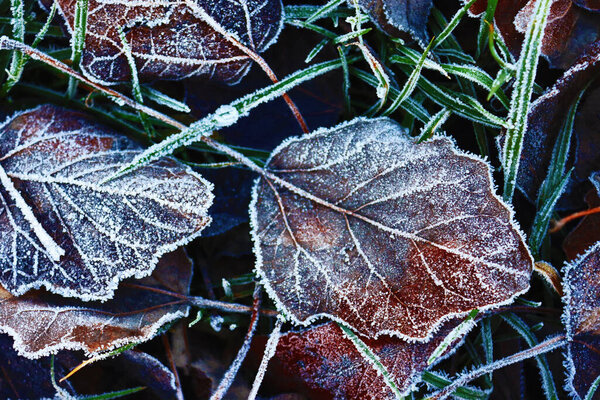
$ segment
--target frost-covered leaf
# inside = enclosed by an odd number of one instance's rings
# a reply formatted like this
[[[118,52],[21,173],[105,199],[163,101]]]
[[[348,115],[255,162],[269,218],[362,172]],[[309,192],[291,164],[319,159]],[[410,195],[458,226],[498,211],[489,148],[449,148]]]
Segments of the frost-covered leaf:
[[[84,302],[73,299],[68,299],[42,291],[33,291],[18,297],[14,297],[0,287],[0,331],[9,333],[15,340],[15,348],[21,355],[31,358],[36,358],[67,349],[81,349],[88,353],[96,353],[108,350],[134,342],[142,342],[153,338],[159,328],[169,322],[188,315],[189,307],[184,300],[158,291],[166,291],[181,295],[188,295],[192,272],[192,266],[183,249],[163,256],[152,276],[140,280],[126,281],[116,292],[114,298],[106,302]]]
[[[596,242],[600,241],[600,214],[594,213],[583,218],[571,232],[566,236],[562,246],[568,260],[572,260],[583,253]],[[600,198],[598,189],[592,189],[584,196],[589,209],[600,207]],[[600,176],[596,174],[591,178],[600,184]]]
[[[553,67],[567,69],[575,62],[589,45],[600,38],[600,14],[591,11],[581,5],[587,1],[567,0],[554,0],[544,34],[542,53],[548,60]],[[519,55],[525,32],[535,4],[535,0],[499,0],[494,17],[495,23],[510,51],[515,57]],[[471,9],[471,13],[478,15],[486,10],[486,0],[479,0]]]
[[[524,139],[517,185],[530,201],[535,202],[540,187],[547,174],[554,146],[566,116],[566,111],[590,81],[600,70],[600,41],[589,48],[586,54],[558,80],[550,90],[534,101],[529,111],[527,129]],[[588,178],[593,171],[600,170],[600,150],[597,139],[600,129],[600,116],[597,112],[597,105],[600,100],[600,87],[596,86],[592,88],[588,88],[579,106],[573,129],[572,144],[574,156],[569,157],[569,166],[575,166],[571,177],[573,181],[567,189],[567,194],[558,204],[560,208],[581,207],[584,194],[589,188]]]
[[[230,83],[236,83],[244,76],[251,64],[249,57],[233,43],[237,40],[254,51],[262,52],[276,40],[282,24],[282,6],[280,0],[242,0],[238,1],[214,0],[139,1],[131,0],[89,0],[87,30],[81,64],[84,73],[97,82],[105,84],[130,80],[130,69],[118,31],[122,27],[141,79],[183,79],[191,76],[204,75]],[[73,30],[76,0],[56,0],[71,34]]]
[[[299,379],[323,397],[339,399],[395,399],[395,396],[371,363],[365,359],[336,323],[329,323],[298,332],[290,332],[281,336],[272,365],[280,372],[282,369],[289,379]],[[421,380],[421,373],[428,368],[427,359],[458,322],[452,320],[433,336],[432,340],[426,343],[410,343],[398,338],[383,336],[375,340],[366,338],[361,338],[372,351],[390,374],[399,391],[404,395],[411,391]],[[453,352],[462,340],[457,338],[450,349],[446,351],[445,356]]]
[[[518,294],[528,290],[532,261],[519,230],[514,225],[511,212],[494,193],[488,164],[480,159],[457,150],[450,138],[436,137],[420,145],[392,120],[384,119],[360,119],[285,142],[274,151],[266,167],[267,171],[285,182],[272,183],[262,178],[256,184],[250,209],[258,271],[269,293],[281,310],[296,323],[305,324],[323,316],[342,321],[361,334],[374,337],[384,333],[425,341],[446,319],[465,314],[474,308],[485,309],[509,302]]]
[[[12,340],[8,335],[0,334],[0,352],[2,356],[0,358],[0,398],[5,399],[51,399],[56,398],[57,391],[53,386],[50,378],[51,364],[49,357],[38,360],[32,360],[19,356],[12,347]],[[75,395],[75,392],[69,382],[60,384],[60,388],[70,394]],[[56,363],[55,368],[55,374],[62,377],[67,372],[60,363]]]
[[[176,379],[172,371],[170,370],[158,360],[149,354],[142,352],[129,350],[118,356],[114,363],[119,370],[129,378],[133,379],[142,384],[159,399],[168,400],[172,400],[177,399],[177,392]]]
[[[31,289],[44,287],[55,293],[87,300],[103,300],[111,298],[120,280],[133,276],[140,278],[150,275],[161,255],[171,251],[195,238],[210,221],[206,212],[212,201],[211,184],[173,159],[165,158],[108,183],[100,183],[141,153],[142,149],[129,139],[91,121],[81,114],[50,106],[44,106],[14,116],[0,127],[0,172],[5,171],[6,180],[0,188],[0,284],[14,295],[20,295]]]
[[[423,45],[428,41],[428,35],[426,29],[428,19],[433,4],[433,0],[357,0],[362,9],[366,11],[377,26],[385,32],[396,37],[403,34],[407,34],[416,39]]]
[[[578,259],[567,265],[564,271],[564,279],[563,286],[565,294],[563,300],[565,305],[563,319],[567,332],[568,345],[565,353],[567,373],[566,388],[574,398],[579,399],[585,398],[591,384],[600,374],[600,242],[598,242]],[[600,395],[597,391],[593,399],[598,399]]]

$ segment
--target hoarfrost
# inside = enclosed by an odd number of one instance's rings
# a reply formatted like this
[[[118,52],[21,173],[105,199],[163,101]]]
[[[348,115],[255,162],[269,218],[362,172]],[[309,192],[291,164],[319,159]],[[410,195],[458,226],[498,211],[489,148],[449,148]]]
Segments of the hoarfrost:
[[[381,334],[393,334],[409,340],[427,341],[445,320],[467,313],[474,308],[483,310],[507,303],[528,289],[532,260],[510,210],[494,193],[488,164],[477,157],[460,152],[449,138],[437,136],[425,143],[419,144],[390,119],[358,119],[331,129],[323,130],[284,142],[273,153],[265,169],[277,178],[274,185],[261,178],[255,185],[251,207],[252,231],[257,259],[257,269],[268,292],[282,311],[298,324],[308,324],[319,317],[327,317],[344,323],[364,335],[375,337]]]

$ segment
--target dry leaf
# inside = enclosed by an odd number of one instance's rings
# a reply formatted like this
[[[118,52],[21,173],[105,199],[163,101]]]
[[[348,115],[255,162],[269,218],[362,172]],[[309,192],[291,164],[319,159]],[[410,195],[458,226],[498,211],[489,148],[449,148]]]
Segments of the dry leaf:
[[[366,360],[341,330],[336,323],[329,323],[298,332],[290,332],[282,336],[278,345],[273,367],[278,371],[283,371],[292,379],[299,379],[324,398],[347,399],[396,399],[394,394],[370,362]],[[362,339],[378,358],[382,364],[390,374],[400,392],[406,395],[421,381],[421,373],[428,368],[427,361],[437,347],[459,322],[450,321],[427,343],[410,343],[398,338],[382,337],[376,340]],[[446,353],[446,357],[455,350],[461,342],[458,338]]]
[[[245,75],[251,64],[249,57],[232,42],[237,40],[254,51],[261,52],[267,49],[276,39],[282,26],[282,5],[280,0],[184,0],[162,1],[106,0],[88,0],[88,10],[87,31],[81,65],[83,72],[91,79],[102,84],[128,81],[131,75],[118,30],[123,29],[141,78],[147,80],[152,79],[171,80],[203,75],[231,83],[236,83]],[[73,30],[76,0],[55,0],[71,34]]]
[[[6,180],[0,188],[0,226],[3,233],[0,239],[0,284],[15,296],[20,295],[29,290],[43,287],[62,296],[78,297],[84,300],[104,300],[111,298],[120,280],[133,276],[140,278],[150,275],[161,255],[171,251],[195,238],[210,221],[207,211],[212,201],[211,184],[188,168],[169,158],[164,158],[119,179],[102,184],[103,179],[108,178],[142,151],[139,146],[127,138],[91,121],[81,114],[50,106],[44,106],[18,114],[0,126],[0,165],[6,173]],[[14,198],[22,195],[21,203]]]
[[[583,217],[577,225],[564,239],[562,246],[568,260],[573,260],[583,253],[596,242],[600,241],[600,212]],[[592,189],[586,194],[585,199],[589,209],[600,207],[600,198],[597,189]],[[600,182],[600,176],[595,175],[596,182]]]
[[[600,243],[599,241],[582,256],[565,267],[563,287],[565,292],[563,299],[565,305],[563,319],[567,332],[568,345],[565,353],[567,373],[566,390],[576,399],[584,399],[592,383],[600,374],[600,292],[599,288],[600,278]],[[600,393],[596,392],[594,399],[597,399]]]
[[[328,317],[343,322],[362,334],[371,337],[386,334],[425,341],[446,320],[466,313],[474,308],[486,309],[511,302],[514,297],[528,289],[532,265],[532,259],[512,218],[512,212],[494,193],[488,163],[458,150],[448,137],[438,137],[419,145],[399,125],[388,119],[357,119],[345,124],[286,141],[274,151],[266,167],[267,171],[293,185],[293,192],[261,178],[256,184],[250,209],[258,271],[268,292],[282,312],[296,323],[305,325],[320,317]]]
[[[162,326],[169,322],[188,315],[189,307],[186,300],[175,296],[188,294],[192,273],[192,265],[182,249],[162,257],[152,276],[140,280],[124,282],[116,293],[114,298],[104,303],[85,303],[79,300],[67,299],[41,291],[32,291],[19,297],[0,296],[0,330],[9,333],[15,340],[14,346],[20,355],[30,358],[36,358],[52,354],[64,349],[75,350],[83,350],[89,354],[98,353],[131,343],[151,340]],[[159,292],[161,291],[173,292],[174,296]]]

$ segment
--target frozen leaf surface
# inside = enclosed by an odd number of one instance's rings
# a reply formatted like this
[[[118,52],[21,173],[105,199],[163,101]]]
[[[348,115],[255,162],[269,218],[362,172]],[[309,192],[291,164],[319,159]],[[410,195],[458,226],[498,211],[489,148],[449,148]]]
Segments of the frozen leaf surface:
[[[373,21],[380,29],[393,36],[397,36],[400,34],[407,34],[416,39],[423,45],[428,41],[428,35],[426,29],[428,18],[433,4],[432,0],[358,0],[359,5],[367,12]]]
[[[373,338],[383,333],[425,341],[446,320],[476,308],[485,309],[510,302],[516,295],[528,290],[532,261],[519,230],[514,225],[511,212],[493,192],[489,166],[479,158],[460,152],[448,137],[438,137],[419,145],[399,125],[388,119],[357,119],[337,127],[286,141],[274,151],[266,167],[267,171],[287,183],[274,183],[261,178],[254,187],[251,215],[258,271],[269,293],[280,309],[296,323],[305,324],[324,316],[346,323],[362,334]]]
[[[283,370],[291,379],[299,379],[311,389],[316,391],[315,397],[342,399],[395,399],[395,395],[386,384],[373,365],[363,357],[352,342],[348,339],[336,323],[329,323],[298,332],[289,332],[281,337],[274,360],[283,367],[277,371]],[[410,343],[398,338],[383,336],[375,340],[362,338],[365,343],[379,359],[389,373],[401,393],[408,394],[420,380],[421,373],[428,368],[427,361],[433,352],[458,322],[449,322],[427,343]],[[446,355],[451,354],[461,341],[457,338]]]
[[[103,300],[111,298],[120,280],[133,276],[140,278],[150,275],[161,255],[171,251],[195,238],[210,221],[206,212],[212,201],[211,184],[171,158],[162,159],[121,178],[104,184],[100,183],[130,161],[143,150],[129,139],[91,121],[81,114],[50,106],[43,106],[14,116],[0,127],[0,165],[14,188],[0,187],[0,284],[16,297],[31,289],[43,287],[57,294],[89,300]],[[50,252],[53,247],[51,241],[65,252],[60,258]],[[23,198],[21,203],[16,202],[15,193]]]
[[[254,51],[262,52],[276,40],[282,24],[282,6],[280,0],[163,0],[159,1],[113,0],[89,0],[87,31],[81,65],[83,70],[92,80],[105,84],[130,80],[130,71],[118,30],[123,29],[141,78],[170,80],[202,75],[215,78],[230,83],[235,83],[243,77],[250,66],[250,58],[235,45],[233,41],[238,41]],[[73,30],[76,0],[55,0],[71,34]]]
[[[8,333],[15,338],[15,348],[21,355],[31,358],[36,358],[67,349],[80,349],[89,354],[101,352],[133,342],[142,342],[153,338],[159,328],[168,322],[188,315],[189,307],[185,301],[175,296],[188,294],[192,273],[192,265],[182,249],[163,257],[152,276],[139,280],[124,282],[113,299],[103,303],[97,302],[83,302],[78,300],[68,299],[42,291],[32,291],[22,296],[14,297],[0,287],[0,330]],[[164,293],[164,291],[173,292],[173,296]]]
[[[563,319],[567,332],[568,346],[565,354],[567,373],[566,388],[574,398],[579,399],[585,398],[591,384],[600,374],[600,242],[598,242],[578,259],[567,265],[564,271],[564,279],[563,286],[565,293],[563,300],[565,304]],[[598,391],[594,398],[598,399]]]

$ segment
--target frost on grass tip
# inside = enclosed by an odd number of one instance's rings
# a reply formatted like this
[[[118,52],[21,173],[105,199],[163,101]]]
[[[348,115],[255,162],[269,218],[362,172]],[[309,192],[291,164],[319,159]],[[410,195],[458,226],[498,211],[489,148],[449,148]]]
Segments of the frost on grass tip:
[[[565,305],[563,319],[567,332],[568,345],[565,354],[565,366],[567,370],[566,390],[576,399],[584,399],[592,384],[600,374],[600,242],[597,243],[578,259],[567,265],[564,271],[564,277],[563,286],[565,294],[563,300]],[[600,397],[600,392],[596,392],[594,399]]]
[[[428,340],[445,320],[466,314],[474,308],[482,310],[511,302],[514,297],[528,290],[532,260],[519,229],[515,226],[511,210],[495,195],[488,164],[479,158],[459,151],[450,138],[437,136],[419,145],[399,125],[388,119],[356,119],[351,122],[286,141],[276,149],[265,167],[273,182],[260,178],[254,188],[250,211],[258,271],[268,292],[280,309],[296,323],[307,324],[322,316],[342,322],[359,333],[371,337],[388,334],[419,341]]]
[[[211,183],[171,158],[163,158],[104,185],[99,184],[142,152],[142,148],[129,139],[91,121],[81,114],[50,106],[42,107],[16,115],[0,126],[0,165],[14,187],[0,186],[0,284],[13,295],[21,295],[30,289],[45,288],[60,295],[88,300],[105,300],[111,298],[120,280],[133,276],[139,278],[150,275],[160,257],[195,238],[211,220],[207,213],[213,199]],[[48,250],[51,244],[41,240],[37,232],[43,232],[66,253],[58,259]],[[14,200],[20,196],[27,207]]]
[[[250,58],[235,42],[240,43],[254,52],[263,52],[276,40],[283,24],[281,0],[187,0],[165,1],[109,0],[89,0],[86,38],[81,61],[82,70],[90,79],[103,84],[128,81],[132,74],[117,30],[123,29],[141,78],[145,80],[175,80],[202,75],[232,84],[238,82],[247,72],[251,63]],[[77,0],[56,0],[69,32],[73,35],[74,18]],[[51,4],[50,0],[42,1]]]

